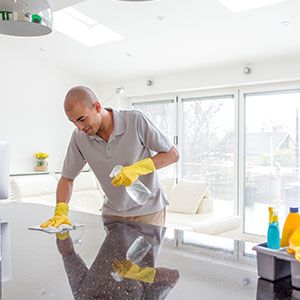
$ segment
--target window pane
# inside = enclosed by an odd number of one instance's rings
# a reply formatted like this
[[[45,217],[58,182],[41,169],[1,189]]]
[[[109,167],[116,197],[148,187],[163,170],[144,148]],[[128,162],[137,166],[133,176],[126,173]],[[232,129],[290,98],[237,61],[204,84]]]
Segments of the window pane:
[[[299,123],[300,91],[284,92],[264,94],[250,94],[245,96],[245,116],[246,120],[245,139],[245,153],[246,157],[245,166],[245,181],[244,196],[245,206],[245,231],[251,233],[266,235],[268,223],[268,206],[275,206],[279,213],[279,221],[283,224],[289,206],[299,206],[300,202],[299,151]]]
[[[149,118],[163,134],[167,136],[172,143],[175,135],[176,135],[175,127],[176,108],[174,103],[171,99],[170,101],[160,102],[135,103],[133,103],[133,108],[141,111],[146,114]],[[158,170],[160,178],[176,178],[176,167],[173,163],[172,165],[162,169]]]
[[[234,214],[234,101],[233,96],[223,96],[225,97],[209,98],[205,99],[201,98],[183,99],[183,113],[182,132],[181,175],[183,179],[198,181],[207,182],[210,190],[212,194],[214,213],[220,217]]]

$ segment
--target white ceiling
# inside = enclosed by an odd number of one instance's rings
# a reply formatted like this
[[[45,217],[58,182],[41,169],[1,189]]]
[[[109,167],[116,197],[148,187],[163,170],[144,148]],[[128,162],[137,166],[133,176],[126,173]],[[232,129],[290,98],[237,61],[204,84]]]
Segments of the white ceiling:
[[[191,69],[198,69],[239,62],[251,64],[254,60],[274,59],[300,55],[300,0],[294,0],[235,14],[230,12],[216,0],[159,0],[142,2],[138,3],[114,0],[88,0],[84,1],[68,0],[53,0],[49,3],[56,10],[77,3],[74,7],[104,25],[123,35],[127,39],[93,47],[87,47],[55,31],[50,36],[35,38],[20,38],[0,36],[0,42],[36,56],[40,56],[54,65],[60,66],[93,82],[102,82],[139,77],[149,77]],[[156,16],[165,16],[165,21],[158,21]],[[282,25],[282,21],[289,21],[292,25],[286,26]]]

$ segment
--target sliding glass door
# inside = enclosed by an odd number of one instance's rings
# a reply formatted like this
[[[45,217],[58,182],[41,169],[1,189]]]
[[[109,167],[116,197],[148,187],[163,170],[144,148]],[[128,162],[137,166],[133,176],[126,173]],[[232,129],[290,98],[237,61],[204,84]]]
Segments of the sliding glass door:
[[[208,183],[213,201],[213,213],[218,216],[227,216],[239,213],[243,220],[243,233],[266,235],[268,223],[268,206],[274,206],[279,212],[279,219],[282,225],[290,206],[300,206],[300,149],[299,144],[300,126],[299,122],[300,106],[300,88],[280,89],[280,86],[245,89],[222,92],[221,91],[184,93],[180,94],[173,100],[144,102],[134,103],[134,108],[144,111],[163,133],[176,143],[180,154],[180,159],[177,165],[161,171],[164,178],[174,176],[179,180],[188,180]]]
[[[268,206],[274,206],[279,212],[279,216],[282,226],[289,206],[300,206],[299,134],[300,90],[292,90],[290,91],[284,91],[244,94],[245,108],[245,143],[244,152],[245,156],[244,177],[244,210],[245,232],[255,234],[266,235],[268,223]]]

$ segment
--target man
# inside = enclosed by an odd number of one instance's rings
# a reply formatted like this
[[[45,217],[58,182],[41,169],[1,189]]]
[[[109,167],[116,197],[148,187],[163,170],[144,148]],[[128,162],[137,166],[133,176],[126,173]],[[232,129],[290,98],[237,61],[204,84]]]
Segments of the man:
[[[118,111],[102,107],[93,91],[86,87],[79,86],[73,88],[67,93],[64,104],[65,112],[68,118],[77,128],[73,132],[64,163],[62,175],[57,187],[56,198],[57,203],[53,217],[41,225],[41,227],[53,226],[57,227],[62,224],[72,224],[68,218],[68,204],[72,193],[73,181],[80,172],[87,162],[98,179],[106,196],[102,209],[103,215],[131,221],[154,224],[163,226],[165,221],[165,208],[167,201],[163,192],[155,170],[165,167],[177,161],[179,157],[177,150],[169,141],[153,124],[145,115],[138,111]],[[140,176],[141,181],[151,190],[151,198],[142,206],[138,205],[126,192],[125,187],[130,185]],[[124,166],[111,182],[109,174],[116,165]],[[152,157],[152,151],[158,153]]]

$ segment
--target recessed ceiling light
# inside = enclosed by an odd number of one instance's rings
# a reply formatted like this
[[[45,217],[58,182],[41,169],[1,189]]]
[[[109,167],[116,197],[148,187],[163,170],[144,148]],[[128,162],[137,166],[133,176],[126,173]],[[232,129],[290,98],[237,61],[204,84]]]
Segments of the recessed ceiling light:
[[[288,0],[217,0],[222,4],[226,7],[226,8],[235,13],[238,12],[249,10],[265,6],[271,5],[282,2],[286,2]]]
[[[54,12],[54,29],[83,44],[87,46],[93,46],[120,40],[124,39],[124,37],[111,29],[106,27],[95,20],[82,13],[74,8],[69,7],[64,9]]]
[[[288,21],[282,21],[281,24],[283,26],[288,27],[292,24]]]
[[[163,21],[167,18],[163,16],[157,16],[156,18],[158,19],[156,20]]]

